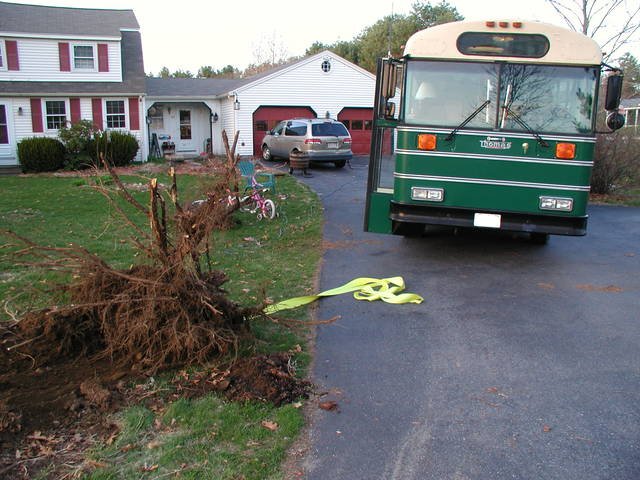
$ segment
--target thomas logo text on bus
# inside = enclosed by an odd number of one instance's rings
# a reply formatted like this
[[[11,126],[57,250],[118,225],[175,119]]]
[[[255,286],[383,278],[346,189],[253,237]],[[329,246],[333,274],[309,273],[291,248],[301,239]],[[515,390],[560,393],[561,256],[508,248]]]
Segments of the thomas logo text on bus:
[[[507,150],[511,148],[512,142],[507,142],[505,137],[494,137],[488,136],[485,140],[480,140],[480,144],[481,148],[489,149],[502,150]]]

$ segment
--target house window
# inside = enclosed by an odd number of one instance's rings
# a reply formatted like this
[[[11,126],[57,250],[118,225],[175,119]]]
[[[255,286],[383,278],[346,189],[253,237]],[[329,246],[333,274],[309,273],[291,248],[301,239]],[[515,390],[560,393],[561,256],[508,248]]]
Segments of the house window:
[[[154,130],[160,130],[164,129],[164,122],[163,107],[158,105],[151,107],[148,112],[150,121],[150,128]]]
[[[93,45],[73,45],[73,55],[74,69],[81,70],[95,70],[94,49]]]
[[[328,73],[331,69],[331,64],[329,60],[324,60],[321,65],[321,68],[323,72]]]
[[[126,123],[125,104],[124,100],[106,100],[106,120],[107,128],[111,129],[126,128]]]
[[[192,138],[191,123],[191,110],[180,110],[180,140],[188,140]]]
[[[45,101],[45,106],[46,128],[49,130],[56,130],[61,128],[66,125],[66,108],[65,101],[57,101]]]
[[[0,105],[0,144],[9,144],[8,135],[8,125],[7,120],[6,109],[5,105]]]

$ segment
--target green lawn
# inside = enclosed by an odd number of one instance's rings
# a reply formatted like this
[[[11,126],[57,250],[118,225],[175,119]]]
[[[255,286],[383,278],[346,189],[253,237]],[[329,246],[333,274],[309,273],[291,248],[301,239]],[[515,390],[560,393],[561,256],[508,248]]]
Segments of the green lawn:
[[[111,445],[97,446],[89,455],[98,466],[87,478],[114,479],[172,477],[172,472],[180,472],[180,478],[241,479],[259,479],[280,478],[280,465],[287,449],[296,438],[304,422],[301,410],[290,405],[277,408],[267,404],[235,404],[211,395],[198,399],[176,401],[161,411],[153,411],[139,404],[117,415],[122,431]],[[321,252],[322,208],[316,196],[292,177],[278,177],[278,195],[274,197],[280,215],[273,221],[258,221],[254,215],[236,212],[237,224],[230,230],[214,235],[211,260],[215,267],[225,271],[231,277],[226,287],[232,298],[245,305],[256,304],[263,292],[275,301],[311,292]],[[0,177],[0,226],[46,245],[63,246],[72,242],[86,247],[112,264],[125,268],[138,260],[127,239],[130,233],[104,197],[90,188],[90,180],[74,177],[24,176],[18,177]],[[5,246],[0,261],[0,298],[9,299],[9,309],[20,311],[30,306],[44,306],[52,300],[45,295],[34,298],[32,286],[46,286],[51,277],[36,270],[16,265],[10,249]],[[304,368],[309,357],[301,332],[295,333],[267,323],[259,323],[252,326],[258,337],[257,343],[244,346],[244,350],[254,352],[288,351],[298,344],[304,347],[296,362]],[[197,199],[206,178],[178,176],[182,200]],[[289,314],[302,319],[308,318],[303,309]],[[261,425],[264,421],[277,423],[277,429],[271,430]],[[145,181],[134,177],[125,177],[125,182],[134,183]],[[136,194],[142,202],[148,197],[145,191]],[[147,220],[140,218],[137,223],[144,226]],[[159,177],[160,182],[167,183],[167,177]]]

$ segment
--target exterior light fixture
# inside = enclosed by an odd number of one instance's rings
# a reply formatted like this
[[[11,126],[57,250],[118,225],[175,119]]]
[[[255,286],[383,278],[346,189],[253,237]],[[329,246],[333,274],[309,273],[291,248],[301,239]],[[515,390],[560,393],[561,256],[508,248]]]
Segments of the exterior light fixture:
[[[411,187],[411,198],[414,200],[418,200],[434,202],[442,202],[444,199],[444,189],[440,188],[420,187]]]
[[[217,113],[217,112],[215,113],[211,113],[210,117],[212,122],[214,123],[218,121],[219,117]]]
[[[236,97],[233,104],[234,106],[234,110],[240,110],[240,103],[237,97],[236,95]]]
[[[551,210],[564,211],[569,212],[573,210],[573,199],[569,198],[553,197],[541,196],[539,199],[539,208],[542,210]]]

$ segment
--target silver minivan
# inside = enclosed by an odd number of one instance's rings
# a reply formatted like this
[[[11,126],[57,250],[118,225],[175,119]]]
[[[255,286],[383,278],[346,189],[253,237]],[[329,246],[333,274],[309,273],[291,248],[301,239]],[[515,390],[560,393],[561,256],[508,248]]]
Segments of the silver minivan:
[[[341,122],[331,119],[311,119],[297,118],[283,121],[265,135],[261,148],[263,160],[271,160],[276,157],[289,158],[290,154],[296,152],[304,153],[313,162],[333,162],[337,168],[342,168],[352,157],[350,133]]]

